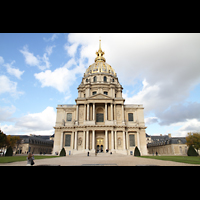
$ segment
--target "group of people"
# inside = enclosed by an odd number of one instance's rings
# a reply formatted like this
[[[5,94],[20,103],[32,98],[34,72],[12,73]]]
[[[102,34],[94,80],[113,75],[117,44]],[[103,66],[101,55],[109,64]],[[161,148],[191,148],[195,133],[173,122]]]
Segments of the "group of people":
[[[95,152],[95,156],[97,156],[97,152],[98,154],[99,152],[97,149]],[[108,151],[110,150],[106,149],[106,153],[108,153]],[[89,156],[89,152],[87,152],[87,156]],[[109,153],[112,154],[112,152]]]

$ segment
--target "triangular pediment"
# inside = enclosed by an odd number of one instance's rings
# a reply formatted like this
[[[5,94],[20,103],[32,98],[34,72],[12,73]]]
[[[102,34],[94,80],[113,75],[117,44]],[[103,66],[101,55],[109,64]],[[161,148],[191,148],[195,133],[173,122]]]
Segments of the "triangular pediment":
[[[112,98],[106,95],[102,94],[98,94],[94,95],[88,98],[89,99],[112,99]]]

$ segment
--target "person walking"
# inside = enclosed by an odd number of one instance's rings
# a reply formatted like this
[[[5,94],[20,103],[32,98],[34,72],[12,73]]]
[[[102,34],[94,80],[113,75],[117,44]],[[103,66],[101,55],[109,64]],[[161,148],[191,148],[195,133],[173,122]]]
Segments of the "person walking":
[[[29,152],[27,159],[27,166],[31,166],[35,164],[33,160],[34,160],[34,156],[30,153]]]

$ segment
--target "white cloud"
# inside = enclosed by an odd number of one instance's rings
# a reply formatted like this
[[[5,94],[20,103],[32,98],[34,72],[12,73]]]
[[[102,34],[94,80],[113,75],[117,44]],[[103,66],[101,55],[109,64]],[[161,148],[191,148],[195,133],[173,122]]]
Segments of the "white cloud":
[[[16,109],[17,108],[13,105],[9,106],[8,108],[8,106],[4,107],[0,107],[0,120],[1,122],[5,121],[9,121],[12,119],[10,119],[13,113],[15,113]]]
[[[200,111],[199,113],[200,107],[200,103],[194,102],[188,102],[187,105],[184,105],[180,103],[175,105],[172,105],[169,109],[164,112],[161,112],[157,113],[157,115],[160,119],[161,120],[160,125],[169,125],[173,123],[184,122],[187,120],[196,119],[200,119]]]
[[[3,64],[4,62],[3,56],[2,58],[0,55],[0,64]]]
[[[41,62],[40,63],[44,62],[46,64],[44,65],[40,65],[42,64],[38,65],[38,67],[40,70],[44,70],[50,68],[51,64],[50,64],[48,56],[47,58],[47,53],[45,53],[44,52],[43,57],[38,56],[38,58],[39,58]]]
[[[56,69],[52,72],[51,70],[46,70],[45,72],[37,73],[39,74],[34,74],[35,78],[39,80],[41,83],[42,84],[41,87],[52,87],[56,89],[60,92],[66,92],[72,84],[74,82],[75,78],[75,74],[72,74],[67,68],[61,67]]]
[[[53,134],[54,130],[53,127],[55,124],[56,116],[56,112],[55,112],[53,107],[47,107],[46,109],[39,113],[28,114],[24,116],[17,119],[15,124],[13,125],[1,125],[1,129],[4,133],[9,134],[25,134],[48,135]]]
[[[181,124],[181,128],[179,128],[176,132],[175,130],[175,134],[174,132],[175,136],[180,136],[184,137],[186,136],[188,132],[200,132],[200,121],[197,119],[187,119],[186,122],[181,122],[172,124],[171,126],[180,126]]]
[[[75,43],[74,44],[70,46],[67,44],[64,45],[64,48],[71,57],[74,57],[77,50],[78,45],[79,44]]]
[[[20,71],[19,69],[15,68],[12,67],[12,66],[15,62],[16,61],[12,61],[9,65],[9,63],[4,64],[5,68],[6,66],[7,72],[11,75],[13,75],[19,79],[21,79],[21,75],[23,75],[24,71]]]
[[[151,86],[145,79],[144,78],[143,83],[142,81],[143,87],[141,91],[131,97],[126,93],[123,93],[123,98],[125,98],[125,103],[128,104],[143,104],[144,108],[145,106],[145,111],[146,113],[155,109],[159,106],[163,106],[161,105],[159,105],[160,100],[159,97],[160,86],[156,84]],[[156,102],[158,103],[155,103]]]
[[[52,46],[48,46],[46,47],[46,51],[50,57],[51,53],[52,54],[54,46],[55,47],[57,46],[54,45]]]
[[[49,49],[52,47],[47,48],[46,50],[47,52],[46,54],[45,52],[41,58],[38,54],[36,58],[34,55],[34,54],[29,52],[28,47],[26,44],[23,48],[24,49],[19,51],[24,55],[26,64],[27,64],[31,66],[37,66],[40,70],[44,70],[50,68],[51,64],[50,64],[48,56],[47,58],[47,53],[48,53],[49,56],[52,52],[52,49]]]
[[[159,122],[158,121],[158,118],[156,117],[148,117],[146,118],[145,119],[145,125],[149,125],[155,123]]]
[[[23,92],[19,91],[17,91],[17,82],[10,81],[8,77],[4,75],[1,75],[0,78],[0,95],[4,93],[10,93],[10,95],[17,98],[18,96],[23,94]]]
[[[57,36],[61,35],[59,33],[55,33],[49,38],[44,38],[46,37],[43,38],[46,42],[53,41],[59,37]]]
[[[56,89],[60,92],[65,93],[67,92],[69,96],[70,85],[71,86],[72,86],[76,79],[76,75],[79,74],[83,74],[85,69],[81,63],[80,61],[80,65],[79,65],[74,68],[70,70],[71,67],[76,64],[75,60],[72,58],[62,67],[58,68],[53,71],[49,70],[47,70],[44,72],[36,73],[34,74],[35,78],[39,80],[41,83],[42,84],[41,87],[52,87]]]
[[[33,53],[30,53],[28,49],[28,46],[26,45],[22,48],[24,49],[19,51],[24,55],[26,64],[30,65],[31,66],[39,66],[39,62],[38,58],[33,55]]]

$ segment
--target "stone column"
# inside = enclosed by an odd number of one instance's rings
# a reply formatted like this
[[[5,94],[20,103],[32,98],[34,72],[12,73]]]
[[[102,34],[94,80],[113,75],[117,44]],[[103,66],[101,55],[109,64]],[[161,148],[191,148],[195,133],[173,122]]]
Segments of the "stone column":
[[[111,121],[113,121],[113,103],[111,103]]]
[[[107,121],[107,103],[105,103],[105,121]]]
[[[93,130],[92,143],[92,150],[95,150],[95,130]]]
[[[117,131],[115,131],[115,150],[117,150]]]
[[[60,147],[62,151],[63,145],[63,132],[61,132]]]
[[[76,106],[76,121],[78,121],[78,103]]]
[[[126,141],[127,149],[129,148],[129,144],[128,146],[129,142],[128,144],[129,138],[128,131],[126,131]]]
[[[89,121],[89,102],[87,105],[87,121]]]
[[[75,148],[73,149],[77,150],[77,131],[75,131],[75,146],[74,144]]]
[[[139,136],[139,132],[137,130],[137,145],[141,153],[140,146],[140,141]]]
[[[93,122],[95,119],[95,103],[93,103]]]
[[[112,152],[114,149],[114,145],[113,134],[113,130],[111,130],[111,148]]]
[[[126,150],[126,144],[125,135],[125,131],[123,131],[123,149]]]
[[[124,122],[124,105],[122,103],[122,122]]]
[[[86,104],[84,104],[84,121],[86,121]]]
[[[85,131],[83,131],[83,150],[85,150]]]
[[[72,133],[72,136],[71,145],[72,143],[71,148],[74,149],[74,130]]]
[[[114,113],[113,120],[116,120],[116,104],[114,104]]]
[[[105,149],[108,149],[108,137],[107,130],[105,130]]]
[[[87,132],[86,139],[86,150],[89,150],[89,131],[87,129],[87,131],[86,134]]]

